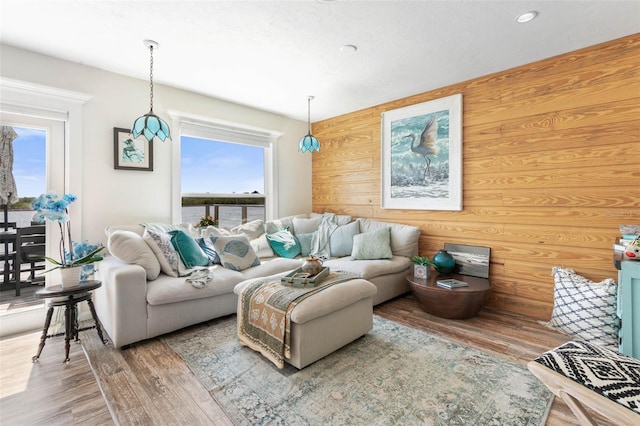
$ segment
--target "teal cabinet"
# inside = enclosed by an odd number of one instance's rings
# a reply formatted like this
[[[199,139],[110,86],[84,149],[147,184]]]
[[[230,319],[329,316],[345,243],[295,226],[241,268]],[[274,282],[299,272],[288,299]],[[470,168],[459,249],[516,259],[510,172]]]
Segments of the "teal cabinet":
[[[640,261],[621,261],[618,277],[619,279],[617,315],[621,318],[620,343],[619,351],[624,354],[635,358],[640,359]]]

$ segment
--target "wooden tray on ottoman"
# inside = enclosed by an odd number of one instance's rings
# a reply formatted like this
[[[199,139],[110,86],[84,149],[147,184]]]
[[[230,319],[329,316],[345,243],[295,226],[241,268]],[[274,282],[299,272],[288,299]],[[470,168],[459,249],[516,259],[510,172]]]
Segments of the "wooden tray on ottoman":
[[[303,273],[301,267],[300,267],[286,275],[281,278],[281,284],[286,286],[304,288],[308,287],[310,288],[315,287],[321,283],[329,274],[329,267],[323,267],[321,271],[315,275],[310,275],[307,273]]]

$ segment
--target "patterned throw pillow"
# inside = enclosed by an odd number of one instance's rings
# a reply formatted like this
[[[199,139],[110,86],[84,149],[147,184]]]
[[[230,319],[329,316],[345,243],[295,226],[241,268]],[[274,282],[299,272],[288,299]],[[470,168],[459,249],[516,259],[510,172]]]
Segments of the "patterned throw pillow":
[[[616,301],[617,287],[613,279],[607,279],[598,283],[589,280],[577,274],[573,270],[554,267],[552,271],[554,276],[555,285],[554,292],[554,306],[551,321],[551,325],[555,328],[570,335],[600,346],[608,347],[613,350],[618,350],[618,338],[619,320],[616,312],[617,306]]]
[[[143,238],[151,248],[159,261],[162,272],[170,276],[175,277],[179,277],[179,256],[172,243],[169,235],[162,232],[155,231],[149,228],[145,228]]]
[[[243,235],[238,235],[234,236],[212,236],[210,237],[213,242],[213,246],[221,261],[222,266],[230,270],[241,271],[250,267],[260,265],[260,261],[258,257],[250,244],[247,236]]]
[[[195,240],[201,248],[207,257],[210,265],[221,264],[220,258],[215,251],[212,240],[208,237],[204,238],[205,237],[200,237]]]

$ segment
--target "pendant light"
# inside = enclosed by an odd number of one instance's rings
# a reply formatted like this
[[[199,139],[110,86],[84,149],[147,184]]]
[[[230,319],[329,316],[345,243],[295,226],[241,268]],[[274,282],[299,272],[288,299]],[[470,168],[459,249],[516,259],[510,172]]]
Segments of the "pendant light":
[[[166,138],[171,139],[169,126],[165,121],[153,113],[153,50],[159,48],[159,44],[152,40],[144,40],[144,44],[149,48],[150,52],[150,111],[146,114],[136,119],[132,125],[131,132],[134,138],[136,138],[142,134],[150,143],[154,137],[157,137],[164,142]]]
[[[308,96],[308,134],[302,138],[299,142],[299,151],[304,152],[308,151],[311,152],[316,151],[320,151],[320,144],[317,138],[311,134],[310,109],[310,103],[314,98],[314,96]]]

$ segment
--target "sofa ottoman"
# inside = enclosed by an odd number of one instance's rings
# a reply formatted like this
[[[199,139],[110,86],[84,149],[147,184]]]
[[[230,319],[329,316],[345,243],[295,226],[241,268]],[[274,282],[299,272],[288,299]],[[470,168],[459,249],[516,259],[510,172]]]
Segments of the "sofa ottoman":
[[[370,331],[373,327],[373,298],[378,291],[375,285],[363,279],[355,278],[327,288],[307,298],[295,306],[291,313],[290,340],[290,348],[291,356],[286,362],[300,369],[326,356]],[[244,287],[252,281],[248,280],[235,286],[234,291],[239,297]],[[242,300],[238,297],[238,312],[240,312]]]

